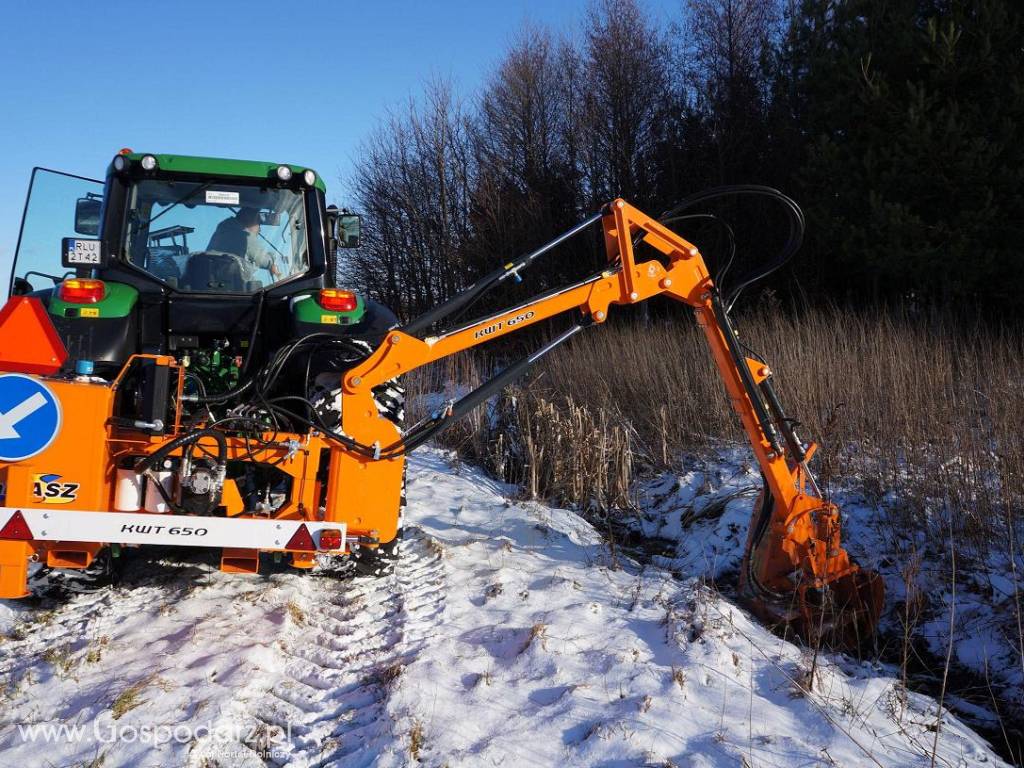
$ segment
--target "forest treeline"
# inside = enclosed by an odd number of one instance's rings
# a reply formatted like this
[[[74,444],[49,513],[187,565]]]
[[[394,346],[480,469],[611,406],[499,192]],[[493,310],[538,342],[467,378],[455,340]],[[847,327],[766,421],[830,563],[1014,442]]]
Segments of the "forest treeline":
[[[364,244],[341,264],[344,279],[395,308],[405,320],[437,304],[488,271],[540,245],[620,195],[656,215],[690,193],[716,185],[751,183],[775,186],[800,202],[806,214],[807,236],[798,256],[766,285],[804,304],[976,306],[1002,314],[1020,314],[1024,287],[1024,20],[1019,0],[687,0],[669,24],[638,0],[596,0],[575,30],[564,33],[529,25],[514,36],[477,93],[458,97],[449,82],[429,81],[420,96],[386,116],[360,149],[353,180],[354,205],[364,216]],[[723,200],[713,211],[732,225],[740,247],[730,275],[739,275],[774,257],[786,234],[786,220],[770,200]],[[591,273],[603,263],[598,231],[577,240],[524,276],[532,293]],[[713,263],[726,258],[726,242],[708,220],[691,220],[676,225]]]

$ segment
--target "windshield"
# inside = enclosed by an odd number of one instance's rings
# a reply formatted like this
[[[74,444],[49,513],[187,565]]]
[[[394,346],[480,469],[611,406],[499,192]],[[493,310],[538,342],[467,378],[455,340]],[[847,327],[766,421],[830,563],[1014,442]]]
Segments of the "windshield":
[[[215,182],[189,182],[162,180],[142,180],[130,188],[125,234],[125,258],[138,267],[173,286],[192,292],[251,293],[305,272],[308,268],[307,231],[302,194],[292,190]]]

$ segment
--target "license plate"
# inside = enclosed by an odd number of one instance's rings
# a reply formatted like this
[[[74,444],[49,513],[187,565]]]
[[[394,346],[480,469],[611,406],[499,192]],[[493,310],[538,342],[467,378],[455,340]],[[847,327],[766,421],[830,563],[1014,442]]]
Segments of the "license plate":
[[[96,266],[101,265],[100,240],[66,238],[64,242],[65,248],[65,263],[69,265]]]

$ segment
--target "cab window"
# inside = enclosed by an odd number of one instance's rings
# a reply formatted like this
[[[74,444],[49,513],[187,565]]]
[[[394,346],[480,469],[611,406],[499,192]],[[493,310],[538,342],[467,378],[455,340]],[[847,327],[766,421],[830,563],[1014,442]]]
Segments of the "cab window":
[[[303,198],[300,192],[253,185],[147,179],[131,185],[126,216],[124,257],[137,267],[180,290],[190,292],[251,293],[308,271],[307,230]]]

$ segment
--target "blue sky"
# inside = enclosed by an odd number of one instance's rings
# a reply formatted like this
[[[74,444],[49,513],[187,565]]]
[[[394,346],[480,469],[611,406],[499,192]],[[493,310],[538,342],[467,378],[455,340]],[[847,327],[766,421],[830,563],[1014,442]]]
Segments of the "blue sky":
[[[588,0],[381,0],[336,2],[213,2],[150,2],[43,0],[5,4],[0,66],[0,273],[6,274],[13,254],[31,168],[38,165],[100,178],[111,157],[123,146],[137,150],[292,162],[316,168],[335,191],[339,191],[360,142],[387,111],[418,92],[429,77],[450,77],[462,94],[470,96],[491,71],[511,37],[528,21],[574,35],[588,11]],[[682,0],[646,0],[643,4],[662,27],[677,13]]]

